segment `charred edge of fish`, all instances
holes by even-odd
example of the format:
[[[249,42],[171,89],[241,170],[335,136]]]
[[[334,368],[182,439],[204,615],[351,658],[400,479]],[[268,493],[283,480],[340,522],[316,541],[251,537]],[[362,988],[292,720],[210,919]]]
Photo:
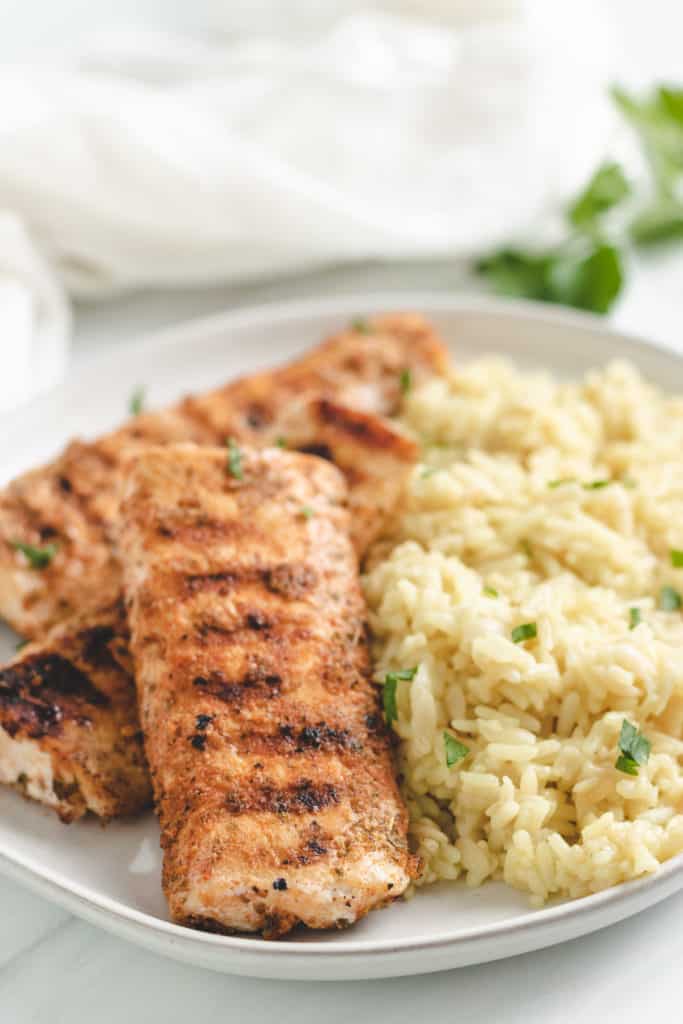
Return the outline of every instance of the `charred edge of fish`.
[[[57,734],[64,718],[73,718],[82,725],[89,723],[89,719],[81,713],[83,704],[99,707],[109,706],[110,701],[107,696],[95,688],[89,679],[71,662],[57,654],[42,655],[38,654],[0,670],[0,707],[10,719],[2,724],[9,735],[14,736],[20,731],[26,731],[30,738]],[[69,701],[76,701],[76,707],[70,708]]]

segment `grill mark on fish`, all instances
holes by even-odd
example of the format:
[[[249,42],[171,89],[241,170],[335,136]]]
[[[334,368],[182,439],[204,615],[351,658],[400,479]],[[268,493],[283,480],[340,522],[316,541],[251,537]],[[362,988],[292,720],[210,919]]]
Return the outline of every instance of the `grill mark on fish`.
[[[328,444],[320,443],[309,443],[309,444],[296,445],[296,450],[302,453],[316,456],[330,462],[334,461],[334,456],[331,448]]]
[[[230,813],[237,815],[246,813],[259,812],[300,815],[317,812],[340,802],[341,794],[338,787],[328,783],[314,784],[310,779],[302,779],[290,786],[282,787],[266,782],[255,785],[248,783],[227,793],[225,797],[225,804]]]
[[[260,699],[264,696],[271,698],[275,698],[279,696],[282,686],[282,676],[265,667],[250,670],[239,680],[228,680],[221,673],[214,671],[207,676],[198,676],[193,679],[193,686],[198,688],[205,694],[228,704],[242,704]]]

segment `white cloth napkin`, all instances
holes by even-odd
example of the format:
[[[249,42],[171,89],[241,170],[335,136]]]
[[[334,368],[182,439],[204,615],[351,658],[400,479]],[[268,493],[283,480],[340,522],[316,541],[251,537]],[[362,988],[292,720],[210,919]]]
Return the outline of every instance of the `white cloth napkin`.
[[[608,105],[600,103],[604,81],[604,40],[591,3],[566,5],[464,0],[450,6],[441,0],[395,0],[402,12],[360,9],[335,20],[318,34],[271,38],[252,36],[224,42],[138,31],[112,33],[57,66],[12,66],[0,73],[0,207],[14,211],[69,294],[94,297],[133,288],[235,281],[328,263],[373,258],[466,257],[523,231],[589,172],[605,143]],[[63,347],[66,324],[62,308],[52,324],[54,366]],[[19,347],[5,326],[8,303],[0,303],[0,333],[4,346]],[[0,281],[13,273],[8,250],[0,266]],[[0,406],[12,400],[0,382]],[[26,346],[26,366],[33,364],[31,343]],[[32,373],[16,373],[28,383]]]

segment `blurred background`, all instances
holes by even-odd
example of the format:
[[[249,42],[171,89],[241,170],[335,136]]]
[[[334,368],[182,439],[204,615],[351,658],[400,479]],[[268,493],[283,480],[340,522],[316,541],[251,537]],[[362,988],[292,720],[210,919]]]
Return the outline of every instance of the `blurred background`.
[[[386,290],[495,293],[533,298],[608,314],[635,331],[678,345],[683,304],[683,71],[679,57],[683,7],[677,0],[573,0],[365,0],[249,0],[121,0],[115,5],[83,0],[0,0],[0,337],[4,355],[0,411],[10,410],[63,375],[70,359],[146,330],[237,305],[310,295]]]

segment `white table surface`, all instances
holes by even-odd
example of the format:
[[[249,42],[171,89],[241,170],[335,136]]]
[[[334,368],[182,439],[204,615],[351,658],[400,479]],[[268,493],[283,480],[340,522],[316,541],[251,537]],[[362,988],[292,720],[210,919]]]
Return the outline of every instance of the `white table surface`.
[[[147,1024],[221,1020],[308,1024],[375,1021],[397,1023],[419,1020],[514,1024],[640,1020],[680,1021],[682,1017],[678,964],[683,960],[683,893],[625,922],[570,943],[493,964],[421,977],[359,983],[287,983],[245,979],[210,973],[164,960],[97,930],[0,877],[0,1024],[110,1024]],[[200,292],[136,296],[78,310],[73,358],[167,324],[239,305],[310,295],[408,289],[461,290],[464,282],[444,264],[397,268],[377,267],[325,271],[317,275],[235,289],[217,288]],[[629,287],[613,318],[621,326],[683,348],[683,257],[665,254],[633,268]],[[603,0],[619,12],[626,66],[652,68],[652,75],[674,74],[680,60],[681,1]],[[47,8],[35,1],[0,0],[4,50],[8,45],[6,27],[11,17],[18,37],[32,39],[35,25]],[[182,9],[182,4],[169,0],[165,11]],[[92,12],[94,4],[71,6]]]

